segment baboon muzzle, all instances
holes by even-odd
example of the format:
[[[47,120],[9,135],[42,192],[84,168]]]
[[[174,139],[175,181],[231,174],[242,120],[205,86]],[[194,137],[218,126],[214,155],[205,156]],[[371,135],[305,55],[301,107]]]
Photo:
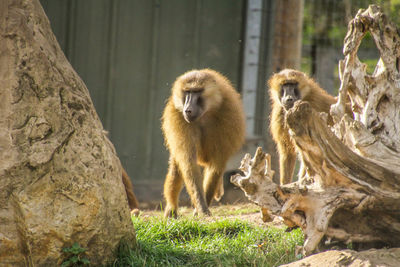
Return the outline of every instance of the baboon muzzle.
[[[201,114],[202,109],[199,103],[200,103],[201,93],[199,92],[186,92],[185,97],[185,99],[183,109],[183,115],[185,120],[190,123],[191,122],[195,121]]]

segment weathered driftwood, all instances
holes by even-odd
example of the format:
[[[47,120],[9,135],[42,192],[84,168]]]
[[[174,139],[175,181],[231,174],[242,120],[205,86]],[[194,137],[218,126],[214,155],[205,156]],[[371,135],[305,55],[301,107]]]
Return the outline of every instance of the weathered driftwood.
[[[232,182],[241,187],[248,198],[273,214],[281,216],[289,227],[300,226],[305,234],[304,254],[310,254],[315,250],[324,236],[329,240],[337,240],[346,242],[400,246],[400,124],[400,76],[399,71],[400,37],[396,27],[390,22],[377,6],[371,6],[366,10],[360,10],[356,16],[350,23],[344,46],[345,59],[340,63],[341,85],[337,103],[330,108],[335,121],[335,127],[329,128],[325,120],[326,114],[320,114],[313,110],[307,102],[299,102],[286,114],[286,121],[307,169],[307,179],[280,187],[272,182],[273,171],[270,169],[269,158],[259,147],[253,159],[246,155],[240,167],[244,174],[232,177]],[[367,75],[365,64],[361,63],[357,57],[357,51],[362,39],[369,30],[380,52],[381,58],[373,74]],[[355,118],[344,114],[345,105],[350,100]]]

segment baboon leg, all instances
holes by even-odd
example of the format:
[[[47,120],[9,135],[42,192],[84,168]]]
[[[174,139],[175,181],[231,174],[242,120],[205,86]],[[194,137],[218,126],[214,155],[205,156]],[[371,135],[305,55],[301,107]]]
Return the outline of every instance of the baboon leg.
[[[179,196],[183,186],[183,179],[178,167],[174,160],[170,160],[169,168],[164,185],[164,196],[166,201],[166,205],[164,215],[166,217],[177,217],[178,204],[179,200]]]
[[[221,198],[223,194],[223,189],[222,172],[220,169],[216,169],[212,167],[206,167],[204,171],[205,171],[205,175],[204,186],[207,204],[210,205],[211,202],[214,197],[218,197]],[[222,193],[221,190],[221,185],[222,187]]]

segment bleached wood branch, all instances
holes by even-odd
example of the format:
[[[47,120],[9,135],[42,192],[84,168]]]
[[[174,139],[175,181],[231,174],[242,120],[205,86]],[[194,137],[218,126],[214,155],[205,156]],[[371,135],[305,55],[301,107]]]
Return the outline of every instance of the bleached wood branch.
[[[316,249],[324,236],[347,243],[351,242],[375,244],[379,243],[389,246],[400,246],[400,111],[400,37],[396,28],[386,17],[377,6],[372,5],[366,10],[360,10],[350,23],[343,50],[345,58],[340,64],[341,85],[337,103],[331,107],[331,114],[336,124],[331,128],[326,125],[326,114],[319,114],[306,102],[298,102],[286,113],[286,123],[307,170],[306,180],[282,186],[275,185],[272,180],[273,172],[270,167],[269,156],[258,149],[253,159],[247,154],[240,165],[243,175],[232,176],[232,182],[241,187],[249,199],[271,213],[282,217],[289,227],[300,226],[305,234],[304,254],[308,255]],[[369,30],[380,52],[381,58],[372,76],[366,73],[366,67],[357,57],[357,51],[362,39]],[[354,117],[345,114],[345,107],[350,101]]]

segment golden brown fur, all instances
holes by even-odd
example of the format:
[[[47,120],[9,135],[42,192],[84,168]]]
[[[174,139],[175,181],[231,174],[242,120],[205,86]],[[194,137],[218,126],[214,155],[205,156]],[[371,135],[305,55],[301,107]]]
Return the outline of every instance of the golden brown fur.
[[[269,89],[272,106],[270,126],[272,137],[276,144],[278,149],[280,165],[280,183],[283,184],[291,183],[296,160],[296,153],[295,146],[289,135],[289,131],[285,123],[285,115],[286,111],[281,102],[281,88],[283,84],[294,82],[298,84],[298,89],[300,93],[300,99],[309,102],[313,109],[317,111],[329,114],[330,106],[336,102],[336,99],[321,88],[318,84],[308,77],[302,72],[290,69],[285,69],[271,77],[269,81]],[[305,170],[302,168],[299,173],[300,178],[304,175]],[[332,119],[329,115],[328,119],[329,124],[333,123]]]
[[[128,200],[128,203],[131,210],[140,208],[139,207],[139,204],[135,195],[133,191],[133,186],[131,182],[130,178],[124,168],[122,168],[122,181],[124,185]]]
[[[162,128],[166,144],[170,154],[169,167],[164,186],[164,196],[166,201],[165,216],[177,216],[179,194],[184,183],[197,212],[205,214],[210,214],[208,207],[213,197],[220,198],[223,193],[222,175],[228,160],[241,146],[244,140],[245,130],[245,124],[243,110],[240,96],[232,86],[228,79],[212,69],[191,70],[177,78],[172,88],[172,93],[166,105],[162,118]],[[185,93],[200,90],[202,113],[195,121],[189,123],[183,116],[185,101]],[[203,175],[200,166],[204,167]]]

